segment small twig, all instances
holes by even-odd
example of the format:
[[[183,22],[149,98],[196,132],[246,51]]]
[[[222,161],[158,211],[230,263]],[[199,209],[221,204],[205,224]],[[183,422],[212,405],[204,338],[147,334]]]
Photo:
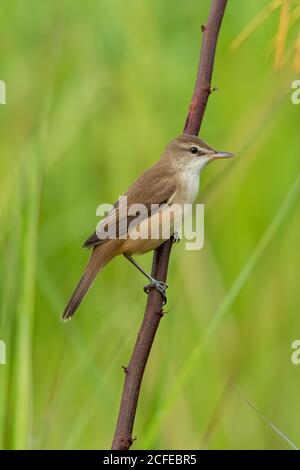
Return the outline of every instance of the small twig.
[[[112,450],[128,450],[133,442],[132,433],[141,384],[144,372],[154,339],[163,313],[161,295],[152,288],[149,293],[144,318],[138,334],[132,355],[126,371],[121,403],[114,437],[112,445]],[[203,38],[197,75],[194,91],[184,129],[185,134],[198,135],[203,119],[206,107],[211,91],[211,82],[218,36],[226,6],[228,0],[212,0],[209,16],[206,25],[202,26]],[[153,259],[152,274],[155,279],[165,282],[167,275],[170,254],[173,241],[169,240],[155,250]]]

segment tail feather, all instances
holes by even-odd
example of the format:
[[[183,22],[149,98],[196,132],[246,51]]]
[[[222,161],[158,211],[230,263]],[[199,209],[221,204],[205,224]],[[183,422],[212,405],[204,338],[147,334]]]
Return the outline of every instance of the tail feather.
[[[88,279],[85,273],[80,280],[65,309],[61,317],[62,321],[66,321],[70,319],[78,308],[80,304],[91,285],[93,280]]]
[[[66,321],[70,319],[74,314],[81,303],[84,297],[94,281],[96,276],[100,270],[103,266],[103,261],[96,256],[96,251],[94,251],[92,255],[84,273],[74,291],[62,315],[61,320]]]

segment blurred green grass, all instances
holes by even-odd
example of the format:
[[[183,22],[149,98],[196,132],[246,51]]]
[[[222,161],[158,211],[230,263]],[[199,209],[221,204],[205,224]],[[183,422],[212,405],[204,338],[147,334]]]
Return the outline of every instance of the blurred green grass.
[[[97,0],[48,2],[3,0],[0,21],[2,34],[0,78],[7,83],[7,104],[0,107],[0,217],[1,229],[0,338],[7,343],[7,365],[0,367],[0,448],[108,448],[114,430],[123,379],[121,365],[127,363],[144,309],[143,279],[123,259],[117,259],[106,268],[71,323],[64,325],[58,319],[86,261],[87,253],[79,247],[96,225],[95,210],[99,202],[114,202],[138,174],[155,161],[167,142],[181,131],[194,83],[200,40],[199,25],[205,21],[210,1],[196,2]],[[186,252],[182,244],[173,248],[169,274],[169,310],[160,327],[145,376],[135,428],[135,448],[280,449],[288,446],[231,390],[218,408],[226,385],[217,371],[235,379],[235,383],[252,402],[298,445],[298,401],[300,382],[298,368],[290,363],[291,342],[299,337],[299,193],[288,199],[300,171],[298,127],[300,109],[290,104],[290,82],[298,77],[287,65],[279,74],[273,71],[272,59],[264,60],[264,54],[277,30],[277,12],[233,54],[229,46],[267,1],[229,2],[220,38],[213,83],[220,90],[211,97],[201,134],[211,145],[239,153],[235,162],[211,165],[203,176],[200,200],[206,202],[206,243],[202,252]],[[272,233],[255,263],[251,264],[263,236]],[[276,224],[276,215],[282,206],[286,209],[283,220]],[[204,349],[195,358],[195,351],[207,336]],[[151,264],[150,254],[140,259],[145,267]],[[211,430],[210,422],[218,409],[218,416]]]

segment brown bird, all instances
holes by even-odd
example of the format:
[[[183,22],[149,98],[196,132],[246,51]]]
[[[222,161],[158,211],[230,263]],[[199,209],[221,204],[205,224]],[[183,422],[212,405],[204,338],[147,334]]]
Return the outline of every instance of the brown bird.
[[[92,253],[84,272],[62,316],[63,321],[70,319],[77,309],[101,269],[116,256],[122,254],[147,277],[151,283],[144,287],[146,293],[151,288],[155,288],[162,296],[166,304],[166,284],[155,279],[144,271],[131,256],[137,254],[142,254],[155,249],[174,233],[178,224],[182,222],[182,209],[185,205],[193,203],[199,191],[199,178],[201,170],[211,161],[217,159],[232,157],[232,153],[216,151],[197,137],[183,134],[170,142],[158,162],[142,174],[132,185],[125,194],[126,198],[120,198],[107,215],[98,225],[97,229],[85,242],[83,246],[92,249]],[[167,215],[170,221],[168,234],[164,236],[162,224]],[[137,216],[136,211],[131,211],[137,204],[143,204],[144,210]],[[154,231],[159,235],[153,236]]]

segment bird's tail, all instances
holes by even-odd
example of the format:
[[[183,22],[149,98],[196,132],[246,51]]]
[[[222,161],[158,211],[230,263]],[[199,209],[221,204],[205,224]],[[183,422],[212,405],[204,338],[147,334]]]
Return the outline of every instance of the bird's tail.
[[[84,273],[74,291],[62,315],[61,320],[65,321],[69,320],[73,316],[96,277],[108,260],[108,254],[106,248],[102,245],[93,249],[93,251]]]

